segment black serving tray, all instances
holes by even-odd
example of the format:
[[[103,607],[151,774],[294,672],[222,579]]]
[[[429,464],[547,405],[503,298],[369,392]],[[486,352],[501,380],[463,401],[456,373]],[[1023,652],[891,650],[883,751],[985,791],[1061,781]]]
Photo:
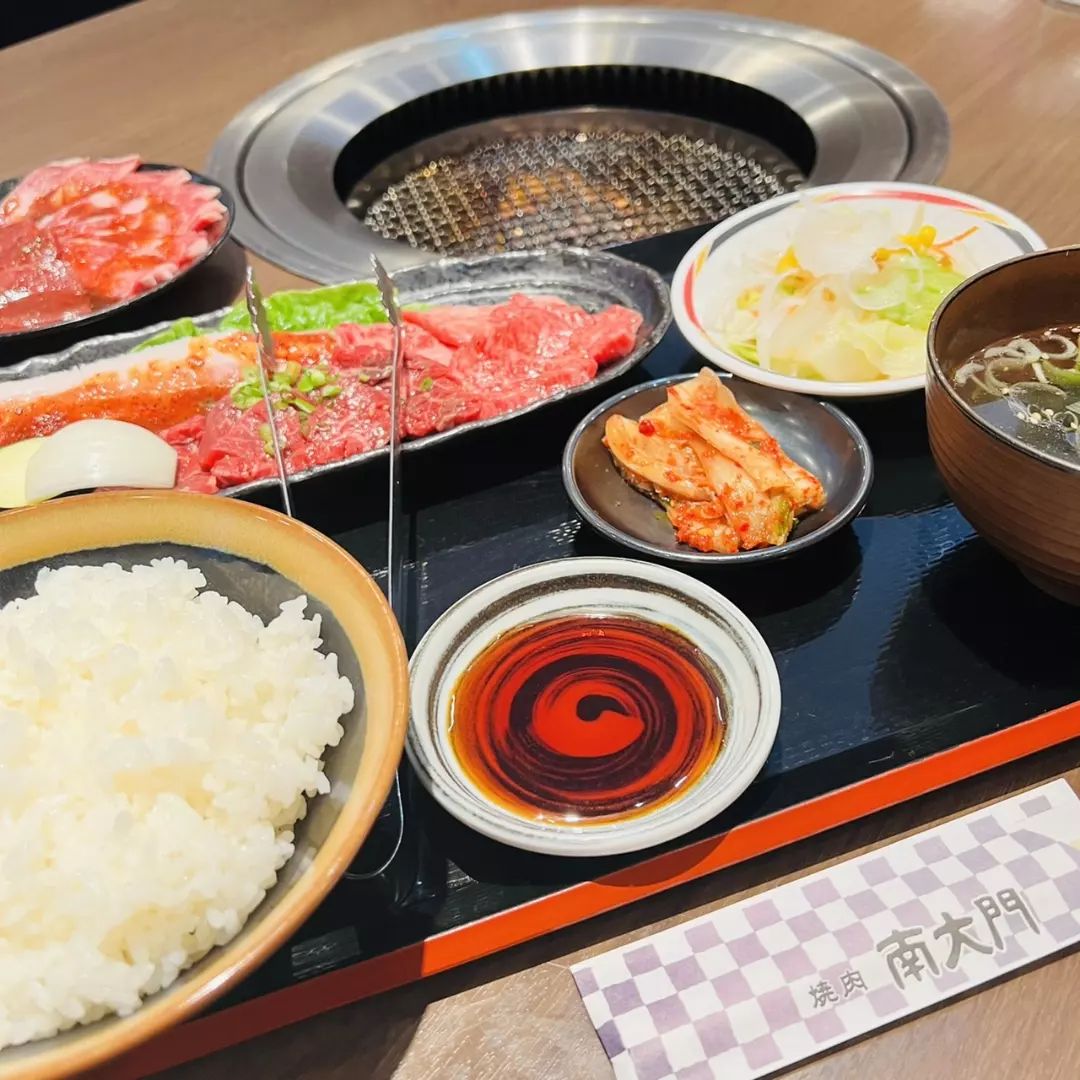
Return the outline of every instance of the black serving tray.
[[[670,847],[683,846],[1012,726],[1080,698],[1080,668],[1061,659],[1061,646],[1077,642],[1078,612],[1039,592],[977,536],[949,502],[929,456],[922,394],[842,405],[867,435],[875,456],[876,477],[865,512],[853,524],[811,550],[771,563],[694,573],[739,604],[759,628],[776,656],[784,696],[779,736],[764,771],[744,796],[712,823]],[[503,430],[482,431],[405,462],[404,486],[410,538],[405,635],[410,648],[445,609],[474,587],[518,566],[569,556],[627,554],[584,527],[569,505],[560,476],[560,455],[571,430],[585,412],[623,386],[698,368],[703,364],[673,327],[642,367],[596,393],[553,405]],[[657,852],[590,860],[535,855],[504,847],[457,824],[407,778],[406,843],[388,875],[374,882],[343,881],[296,937],[253,976],[214,1007],[216,1011],[370,959],[649,858]],[[361,476],[314,478],[294,490],[297,516],[330,534],[377,576],[385,577],[385,466],[377,462]],[[617,250],[670,276],[680,257],[702,230],[692,230]],[[395,823],[391,814],[371,847],[386,847]]]

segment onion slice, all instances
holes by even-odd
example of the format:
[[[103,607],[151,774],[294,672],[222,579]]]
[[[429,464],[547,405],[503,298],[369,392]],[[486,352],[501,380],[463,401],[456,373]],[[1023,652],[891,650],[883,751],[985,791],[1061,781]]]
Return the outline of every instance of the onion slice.
[[[984,370],[984,364],[978,360],[970,360],[958,368],[955,372],[953,378],[955,385],[962,386],[971,378]]]
[[[1060,343],[1062,347],[1060,352],[1050,352],[1045,349],[1040,350],[1046,358],[1067,360],[1077,356],[1078,350],[1077,344],[1062,335],[1054,334],[1050,334],[1045,337],[1045,341]]]
[[[823,204],[815,202],[807,202],[792,235],[791,246],[801,267],[818,277],[862,271],[872,272],[875,268],[873,255],[878,249],[889,246],[894,234],[888,210],[876,211],[865,208],[858,209],[842,203]]]
[[[1015,338],[1006,345],[985,349],[984,356],[989,359],[996,358],[1020,359],[1033,361],[1041,358],[1045,355],[1039,347],[1029,340],[1022,338]]]
[[[21,507],[27,505],[26,492],[26,477],[29,461],[46,440],[42,438],[30,438],[0,448],[0,510]]]
[[[29,460],[26,473],[26,498],[29,503],[39,502],[68,492],[105,487],[148,488],[170,488],[174,486],[177,466],[177,454],[174,448],[152,432],[133,424],[113,420],[98,419],[74,422],[46,439]]]

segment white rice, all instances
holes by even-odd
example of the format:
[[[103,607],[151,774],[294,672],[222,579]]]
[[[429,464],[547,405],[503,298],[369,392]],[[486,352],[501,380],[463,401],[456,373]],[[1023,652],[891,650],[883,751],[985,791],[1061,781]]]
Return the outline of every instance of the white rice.
[[[113,1012],[127,1014],[213,947],[230,941],[276,879],[277,872],[293,852],[292,825],[306,813],[305,797],[330,790],[319,758],[344,734],[338,719],[353,707],[353,687],[338,673],[336,656],[319,653],[320,618],[305,619],[306,596],[286,603],[270,625],[205,587],[201,571],[167,558],[126,571],[115,565],[41,570],[34,595],[0,607],[0,1047],[36,1039]]]

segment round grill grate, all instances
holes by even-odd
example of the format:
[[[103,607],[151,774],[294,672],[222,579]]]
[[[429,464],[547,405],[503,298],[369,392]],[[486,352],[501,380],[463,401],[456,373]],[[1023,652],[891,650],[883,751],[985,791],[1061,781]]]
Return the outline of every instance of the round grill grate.
[[[588,127],[577,124],[546,130],[518,130],[457,152],[434,155],[373,191],[371,183],[357,185],[347,203],[365,225],[388,239],[403,241],[414,247],[447,255],[539,248],[553,244],[604,247],[713,222],[799,186],[806,178],[793,163],[773,148],[739,132],[713,125],[710,134],[643,128],[643,125]]]

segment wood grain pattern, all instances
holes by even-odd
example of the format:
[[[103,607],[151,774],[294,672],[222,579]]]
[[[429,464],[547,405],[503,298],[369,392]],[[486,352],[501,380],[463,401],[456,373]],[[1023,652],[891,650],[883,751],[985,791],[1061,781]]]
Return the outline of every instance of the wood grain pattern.
[[[1080,788],[1080,770],[1069,771],[1077,758],[1074,744],[770,855],[512,951],[386,995],[376,1001],[358,1003],[169,1072],[167,1080],[231,1080],[236,1076],[258,1076],[263,1080],[353,1080],[609,1080],[612,1073],[566,969],[579,960],[706,913],[721,906],[1061,774]],[[792,1080],[1032,1080],[1071,1080],[1080,1074],[1080,1046],[1073,1035],[1075,1010],[1080,1004],[1080,956],[1073,954],[836,1052],[786,1074]]]
[[[1052,776],[1065,774],[1080,787],[1075,745],[1066,747],[715,876],[475,965],[330,1014],[173,1071],[174,1080],[229,1080],[233,1077],[399,1080],[604,1080],[611,1074],[566,970],[567,964],[813,868]],[[0,114],[6,117],[0,173],[13,176],[49,158],[139,151],[150,159],[202,165],[216,134],[240,107],[284,78],[333,53],[390,35],[456,19],[570,4],[537,0],[264,0],[257,4],[224,4],[217,0],[148,0],[0,53]],[[846,0],[728,0],[725,9],[810,24],[852,37],[893,55],[930,82],[953,118],[953,152],[942,182],[1007,205],[1054,244],[1076,239],[1076,118],[1080,113],[1080,14],[1032,0],[906,0],[856,4]],[[1080,1075],[1080,1043],[1073,1034],[1080,1005],[1080,959],[1073,955],[788,1073],[798,1080],[902,1080],[1069,1080]],[[267,290],[299,283],[291,274],[262,265],[259,276]],[[718,7],[710,0],[691,0],[690,7]]]

